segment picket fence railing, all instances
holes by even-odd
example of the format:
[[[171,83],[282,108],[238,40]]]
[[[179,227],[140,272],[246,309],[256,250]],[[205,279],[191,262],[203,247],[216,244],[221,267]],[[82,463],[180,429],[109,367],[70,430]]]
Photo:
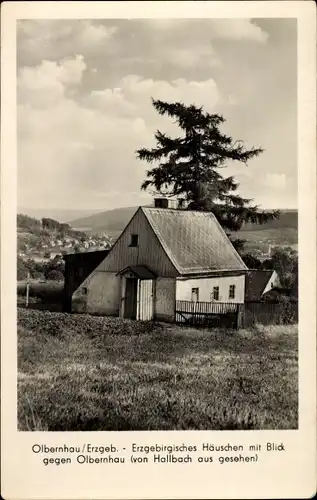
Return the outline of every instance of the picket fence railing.
[[[297,302],[280,303],[256,302],[247,302],[243,304],[231,303],[209,302],[200,302],[176,300],[175,318],[177,323],[193,325],[202,325],[218,327],[235,328],[246,328],[258,324],[268,325],[273,324],[298,323],[298,306]]]
[[[237,321],[240,309],[240,304],[232,303],[208,302],[196,302],[180,300],[176,300],[176,322],[194,325],[206,325],[218,327],[223,326],[233,328],[237,327]]]

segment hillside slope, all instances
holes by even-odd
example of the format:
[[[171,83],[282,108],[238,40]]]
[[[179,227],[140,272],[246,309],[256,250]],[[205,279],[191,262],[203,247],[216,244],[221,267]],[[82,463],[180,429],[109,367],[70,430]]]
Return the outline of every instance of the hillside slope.
[[[242,238],[252,241],[259,240],[271,240],[276,242],[293,244],[297,243],[298,214],[297,210],[286,210],[281,212],[280,218],[269,222],[263,225],[251,224],[246,224],[242,230],[236,235]],[[138,207],[127,207],[110,210],[72,221],[68,223],[75,229],[82,230],[88,232],[100,233],[105,232],[114,237],[118,237],[134,214]]]
[[[99,210],[79,209],[81,208],[75,209],[51,208],[35,208],[23,207],[18,206],[18,213],[24,214],[37,219],[41,219],[45,217],[51,218],[58,221],[62,223],[81,218],[91,216],[92,214],[101,212],[103,210]]]
[[[118,236],[123,230],[138,208],[138,205],[133,207],[125,207],[106,211],[72,221],[68,223],[75,229],[91,232],[98,233],[104,232],[113,236]]]

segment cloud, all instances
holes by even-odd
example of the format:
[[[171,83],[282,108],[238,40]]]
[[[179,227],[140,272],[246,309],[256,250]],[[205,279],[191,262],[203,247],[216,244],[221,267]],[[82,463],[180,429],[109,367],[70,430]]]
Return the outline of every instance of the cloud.
[[[206,109],[212,110],[219,101],[220,97],[216,82],[212,79],[201,81],[189,81],[181,78],[173,80],[170,82],[163,80],[156,80],[149,78],[143,78],[138,75],[128,75],[120,80],[115,88],[108,88],[101,90],[91,92],[89,97],[85,101],[86,105],[92,108],[100,110],[111,115],[119,116],[117,115],[134,117],[141,114],[144,120],[149,124],[158,124],[160,120],[150,101],[151,97],[169,101],[182,101],[188,104],[204,105]]]
[[[282,190],[286,188],[287,183],[287,179],[285,174],[277,173],[267,173],[264,182],[266,186],[275,190]]]
[[[103,43],[112,38],[117,31],[117,26],[111,26],[107,27],[103,25],[94,24],[90,21],[82,21],[82,29],[78,36],[78,41],[84,45],[88,44],[92,44],[95,46],[99,44]]]
[[[81,81],[84,72],[87,66],[82,55],[77,55],[72,59],[67,59],[63,60],[58,63],[44,60],[41,64],[35,67],[24,67],[19,71],[18,80],[18,102],[22,103],[24,102],[34,106],[45,107],[55,106],[64,97],[66,89],[74,85],[79,85]]]
[[[162,30],[160,31],[173,30],[183,28],[188,24],[189,20],[185,19],[173,18],[156,18],[152,19],[147,19],[142,21],[143,24],[147,26],[151,29]]]
[[[171,48],[169,51],[167,56],[169,63],[181,68],[188,69],[192,68],[194,66],[202,66],[211,68],[216,67],[221,65],[221,60],[216,56],[214,51],[211,45],[207,45],[207,46],[191,48]]]
[[[145,20],[135,20],[129,21],[130,32],[134,31],[131,36],[129,43],[132,49],[142,47],[142,55],[143,61],[151,66],[161,64],[168,70],[177,68],[184,73],[190,73],[194,67],[196,72],[209,72],[214,68],[221,67],[224,63],[219,54],[219,45],[230,42],[248,42],[253,45],[265,44],[268,38],[268,34],[252,20],[248,19],[149,19]]]
[[[57,60],[64,57],[72,57],[74,54],[74,48],[77,53],[81,53],[85,55],[91,54],[97,51],[104,52],[108,43],[117,34],[117,27],[114,25],[105,25],[101,22],[92,20],[19,20],[17,28],[17,33],[18,55],[23,64],[32,64],[36,63],[44,58],[50,60]]]
[[[114,88],[107,88],[103,90],[95,90],[91,91],[90,95],[86,101],[90,107],[101,110],[105,111],[105,112],[117,115],[120,114],[135,114],[137,111],[136,104],[127,100],[122,87],[116,87]]]
[[[128,193],[138,191],[147,166],[136,160],[135,152],[138,147],[153,145],[153,132],[164,122],[164,130],[173,131],[175,126],[171,121],[158,115],[151,105],[150,96],[171,100],[181,100],[187,103],[195,102],[200,105],[208,101],[210,110],[219,99],[218,90],[214,80],[198,81],[188,81],[184,79],[177,79],[170,82],[163,80],[156,80],[135,75],[128,75],[117,82],[117,87],[100,90],[92,90],[86,98],[78,100],[69,92],[71,88],[80,85],[86,66],[83,56],[77,56],[72,59],[63,60],[58,62],[45,61],[40,65],[33,68],[21,68],[18,80],[18,170],[20,191],[19,203],[25,206],[57,203],[73,206],[80,192],[86,194],[80,205],[91,207],[101,199],[107,200],[103,195],[109,191],[118,191],[126,194],[125,200],[133,198]]]
[[[162,33],[165,37],[167,32],[183,31],[190,26],[198,27],[201,30],[206,30],[210,39],[241,40],[248,40],[261,43],[266,42],[268,38],[268,34],[253,20],[247,18],[243,19],[204,19],[204,21],[195,19],[170,19],[156,19],[144,20],[143,24],[147,26],[151,29]]]
[[[221,20],[216,20],[212,21],[211,25],[210,34],[211,38],[216,39],[237,40],[247,40],[261,43],[265,43],[268,38],[268,34],[258,26],[250,19],[223,19]]]
[[[19,21],[18,26],[18,161],[19,203],[25,206],[58,205],[71,208],[80,201],[84,208],[109,208],[131,203],[131,192],[138,193],[148,165],[135,159],[135,149],[154,146],[153,133],[157,128],[174,136],[175,126],[169,118],[159,116],[152,106],[150,97],[201,105],[208,111],[223,113],[227,121],[223,126],[223,131],[234,138],[246,141],[246,147],[263,146],[265,153],[253,161],[249,169],[235,164],[226,171],[241,181],[241,194],[265,205],[274,199],[278,205],[286,205],[296,194],[296,23],[291,27],[288,20],[191,19],[139,20],[92,20]],[[106,198],[109,192],[123,193],[121,197]],[[288,182],[283,189],[283,174]]]
[[[197,104],[203,100],[203,93],[205,98],[207,92],[213,103],[217,101],[218,95],[217,87],[215,81],[211,79],[204,81],[188,81],[183,78],[175,79],[170,82],[163,80],[154,80],[150,78],[143,78],[137,75],[129,75],[122,79],[123,90],[126,92],[127,96],[136,95],[136,96],[143,95],[151,96],[158,98],[172,100],[184,100],[188,102],[196,102]]]
[[[18,22],[17,40],[18,46],[18,58],[22,65],[36,65],[44,59],[51,60],[58,60],[65,57],[74,57],[74,51],[84,54],[85,59],[92,57],[93,61],[102,63],[106,55],[111,59],[113,68],[123,64],[133,66],[134,62],[147,63],[153,67],[158,64],[162,64],[183,69],[188,71],[194,66],[202,68],[212,68],[221,64],[221,60],[216,53],[212,44],[223,41],[248,41],[258,43],[265,43],[268,37],[267,33],[253,21],[249,19],[170,19],[97,20],[22,20]]]
[[[80,45],[79,49],[85,44],[92,44],[95,46],[102,42],[106,41],[113,37],[117,31],[116,25],[105,25],[97,20],[20,20],[18,23],[18,35],[26,39],[34,45],[40,40],[42,45],[52,45],[58,41],[61,43],[68,39],[72,38],[75,46]]]

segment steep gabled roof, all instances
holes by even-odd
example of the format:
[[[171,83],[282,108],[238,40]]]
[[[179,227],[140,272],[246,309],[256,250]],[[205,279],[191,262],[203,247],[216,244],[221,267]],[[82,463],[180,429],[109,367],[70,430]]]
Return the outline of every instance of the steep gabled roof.
[[[202,273],[208,273],[214,271],[246,271],[247,267],[233,246],[222,228],[213,214],[209,212],[205,212],[181,210],[152,208],[142,207],[143,212],[169,258],[177,270],[182,275],[188,275]]]
[[[260,300],[263,293],[274,271],[272,270],[249,270],[246,275],[245,284],[245,300],[250,301],[255,301]]]

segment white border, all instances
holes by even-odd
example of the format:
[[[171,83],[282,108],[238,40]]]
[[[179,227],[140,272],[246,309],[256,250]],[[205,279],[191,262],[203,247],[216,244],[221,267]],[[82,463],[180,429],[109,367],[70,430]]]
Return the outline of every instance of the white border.
[[[316,14],[314,1],[242,2],[53,2],[7,2],[2,5],[1,34],[2,47],[1,116],[2,120],[1,177],[1,350],[2,397],[1,414],[1,450],[2,494],[5,499],[60,498],[249,498],[308,498],[314,494],[316,486],[316,242],[316,60]],[[16,189],[16,19],[81,18],[197,18],[201,17],[232,18],[298,18],[298,154],[300,298],[300,319],[299,342],[300,364],[300,400],[299,404],[300,422],[298,431],[189,432],[75,433],[18,433],[16,429],[16,354],[17,350],[16,325]],[[252,469],[243,465],[224,466],[192,465],[184,470],[181,466],[128,466],[118,469],[111,466],[75,466],[71,468],[43,468],[36,456],[30,452],[30,446],[36,442],[54,445],[89,442],[97,444],[112,442],[126,446],[132,441],[142,443],[195,442],[204,440],[220,443],[230,441],[234,443],[284,441],[287,448],[285,454],[267,455]]]

